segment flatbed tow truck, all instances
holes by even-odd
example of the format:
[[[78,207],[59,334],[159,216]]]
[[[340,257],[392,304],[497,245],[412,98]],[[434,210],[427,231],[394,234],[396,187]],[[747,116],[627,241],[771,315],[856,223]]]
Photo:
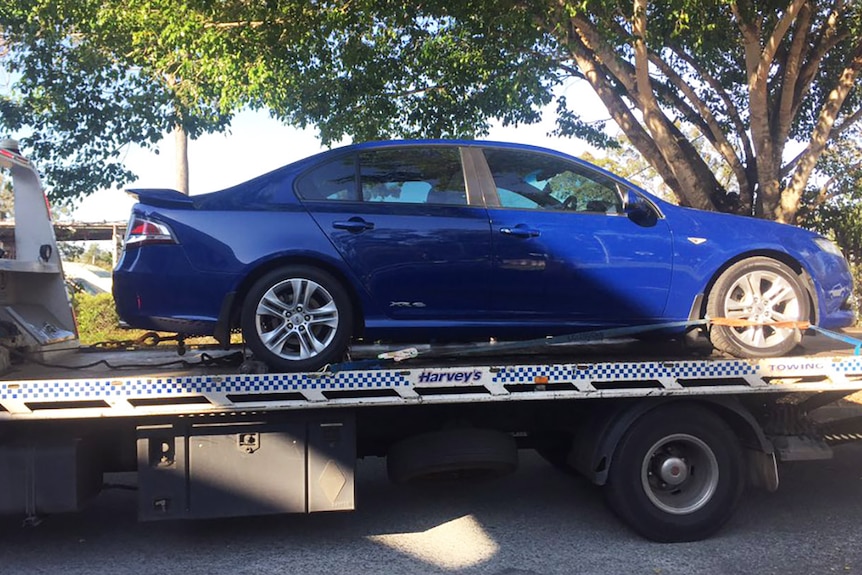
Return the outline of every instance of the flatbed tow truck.
[[[747,360],[695,356],[645,343],[587,341],[583,336],[539,343],[537,349],[505,344],[379,355],[371,345],[362,357],[317,373],[268,373],[242,351],[191,349],[181,357],[173,350],[110,351],[80,347],[66,290],[49,211],[36,171],[11,143],[0,147],[0,166],[12,172],[15,194],[16,250],[0,259],[0,510],[32,523],[44,515],[79,510],[102,489],[105,472],[137,471],[138,515],[141,520],[188,519],[267,514],[351,510],[355,506],[354,471],[357,457],[386,456],[390,479],[401,482],[504,473],[515,470],[520,448],[533,448],[554,465],[603,487],[609,507],[638,533],[656,541],[700,540],[728,521],[744,488],[778,489],[780,462],[830,458],[834,445],[862,439],[862,408],[842,399],[862,391],[862,359],[858,340],[821,332],[805,339],[794,357]]]

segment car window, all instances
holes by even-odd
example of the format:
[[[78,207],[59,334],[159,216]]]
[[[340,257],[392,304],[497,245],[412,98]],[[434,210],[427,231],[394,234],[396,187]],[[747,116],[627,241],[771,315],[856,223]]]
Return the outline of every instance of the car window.
[[[296,190],[301,199],[310,200],[358,201],[355,178],[356,172],[356,157],[352,153],[324,163],[308,171],[299,178],[296,185]]]
[[[360,153],[360,176],[362,196],[363,201],[374,202],[463,205],[467,204],[466,188],[458,149],[454,147],[435,146],[431,147],[390,148]]]
[[[518,208],[541,209],[542,205],[526,196],[513,191],[498,187],[497,190],[500,201],[501,207]]]
[[[519,150],[487,148],[484,153],[495,183],[501,207],[523,209],[559,210],[595,213],[622,213],[622,200],[614,181],[577,163],[541,153]]]

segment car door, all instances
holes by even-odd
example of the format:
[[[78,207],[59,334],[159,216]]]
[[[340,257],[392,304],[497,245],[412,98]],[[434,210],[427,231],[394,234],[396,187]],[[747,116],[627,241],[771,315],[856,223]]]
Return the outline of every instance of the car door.
[[[602,326],[632,323],[660,319],[666,306],[672,271],[672,237],[665,222],[655,210],[653,218],[629,218],[623,200],[629,192],[621,183],[579,162],[550,154],[516,148],[489,148],[482,149],[487,177],[493,182],[484,186],[492,230],[493,303],[500,317],[540,323]]]
[[[314,218],[373,299],[392,319],[461,320],[480,317],[487,312],[489,304],[490,246],[490,228],[487,213],[478,194],[479,205],[470,205],[458,146],[413,145],[365,150],[320,166],[300,179],[296,188]]]

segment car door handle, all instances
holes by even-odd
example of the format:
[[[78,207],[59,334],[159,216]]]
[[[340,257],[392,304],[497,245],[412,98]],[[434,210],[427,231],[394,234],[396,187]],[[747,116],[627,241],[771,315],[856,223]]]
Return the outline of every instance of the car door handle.
[[[538,237],[541,231],[521,225],[519,225],[512,228],[505,227],[500,229],[500,232],[505,235],[509,235],[520,238],[527,238]]]
[[[332,224],[335,229],[340,229],[352,232],[357,233],[364,231],[374,229],[374,224],[366,221],[361,218],[352,218],[347,221],[337,221]]]

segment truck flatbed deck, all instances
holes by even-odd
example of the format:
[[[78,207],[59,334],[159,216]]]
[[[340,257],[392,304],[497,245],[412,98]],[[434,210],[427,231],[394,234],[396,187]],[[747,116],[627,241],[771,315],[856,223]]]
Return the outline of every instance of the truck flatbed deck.
[[[713,394],[854,392],[862,389],[862,357],[854,355],[851,347],[822,336],[806,338],[801,355],[763,360],[748,360],[675,356],[667,354],[668,347],[633,343],[562,347],[540,357],[521,355],[409,360],[400,363],[390,362],[379,368],[302,374],[240,373],[241,369],[210,360],[226,356],[225,352],[193,350],[181,357],[171,350],[89,351],[67,352],[42,365],[16,364],[0,378],[0,419],[116,417],[162,414],[191,414],[353,406],[433,403],[682,396]]]

